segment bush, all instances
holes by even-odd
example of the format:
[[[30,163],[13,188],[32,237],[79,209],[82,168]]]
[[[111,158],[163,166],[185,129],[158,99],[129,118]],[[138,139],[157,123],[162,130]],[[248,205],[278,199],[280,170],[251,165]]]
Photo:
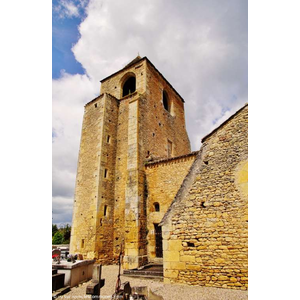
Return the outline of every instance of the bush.
[[[57,231],[54,235],[52,239],[52,243],[53,245],[62,244],[64,240],[63,235],[60,231]]]

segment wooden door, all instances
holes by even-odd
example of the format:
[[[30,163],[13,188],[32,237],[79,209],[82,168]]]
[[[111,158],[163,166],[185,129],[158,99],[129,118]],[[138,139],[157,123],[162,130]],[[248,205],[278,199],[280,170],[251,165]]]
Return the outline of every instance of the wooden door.
[[[154,224],[155,234],[155,239],[156,253],[156,257],[162,257],[162,235],[161,226],[158,226],[158,224]]]

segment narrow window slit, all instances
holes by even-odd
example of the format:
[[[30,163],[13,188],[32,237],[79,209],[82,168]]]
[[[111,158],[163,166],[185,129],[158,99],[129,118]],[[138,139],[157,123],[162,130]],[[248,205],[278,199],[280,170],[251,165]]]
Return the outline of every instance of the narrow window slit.
[[[106,168],[104,171],[104,178],[107,178],[108,174],[108,170]]]

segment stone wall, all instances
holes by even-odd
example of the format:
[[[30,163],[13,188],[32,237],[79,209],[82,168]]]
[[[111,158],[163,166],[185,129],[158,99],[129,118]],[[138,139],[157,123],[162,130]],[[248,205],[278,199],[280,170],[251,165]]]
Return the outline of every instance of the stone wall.
[[[113,225],[114,203],[114,182],[115,174],[114,170],[116,157],[116,139],[118,108],[119,103],[115,98],[107,94],[103,94],[86,105],[83,122],[81,142],[76,182],[70,252],[83,254],[84,258],[97,258],[101,261],[108,262],[112,261],[113,257]]]
[[[102,263],[109,263],[113,261],[113,238],[114,234],[113,230],[114,218],[113,220],[114,210],[114,198],[115,172],[117,141],[116,137],[118,120],[119,101],[109,94],[104,94],[105,103],[104,108],[103,133],[101,151],[97,152],[101,159],[100,164],[100,171],[98,185],[98,196],[96,235],[96,244],[95,246],[96,256]]]
[[[145,171],[146,175],[147,203],[147,236],[148,258],[150,262],[156,261],[154,224],[159,224],[174,198],[189,170],[198,152],[193,152],[190,154],[169,159],[166,159],[155,162],[149,162],[146,166]],[[159,211],[155,211],[155,204],[159,204]]]
[[[74,202],[72,227],[70,249],[70,253],[83,253],[86,258],[93,258],[95,255],[96,223],[98,200],[98,184],[100,172],[100,158],[98,154],[101,152],[103,130],[104,108],[104,95],[97,97],[93,102],[97,104],[97,108],[93,104],[85,106],[85,111],[82,128],[80,149],[78,162]]]
[[[113,226],[114,230],[114,257],[117,259],[121,249],[121,245],[124,241],[124,235],[125,213],[125,189],[127,177],[126,174],[127,165],[128,137],[128,118],[129,100],[125,99],[125,100],[120,101],[119,109],[118,126],[116,139],[118,144],[117,149],[116,161],[115,170],[115,188],[114,186],[115,193],[114,216],[114,222]]]
[[[141,112],[140,117],[142,121],[141,124],[141,135],[142,153],[143,157],[153,156],[155,158],[168,158],[168,141],[172,143],[172,152],[171,157],[174,157],[190,153],[190,143],[185,125],[184,103],[182,98],[178,95],[172,87],[155,68],[151,63],[147,61],[146,70],[146,91],[144,101],[141,101]],[[167,92],[171,108],[170,112],[165,109],[163,105],[163,91]]]
[[[171,206],[162,221],[163,241],[164,276],[166,282],[176,282],[199,285],[238,289],[248,289],[248,257],[247,253],[248,231],[247,170],[248,162],[248,106],[246,105],[210,134],[202,140],[203,144],[197,157]]]

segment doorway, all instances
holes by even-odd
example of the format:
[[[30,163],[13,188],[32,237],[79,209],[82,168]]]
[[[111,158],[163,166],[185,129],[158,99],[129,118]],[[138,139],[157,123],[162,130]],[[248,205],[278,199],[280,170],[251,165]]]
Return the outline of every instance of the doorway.
[[[156,257],[158,257],[162,258],[162,235],[161,226],[157,225],[159,224],[154,224],[155,240],[155,247]]]

